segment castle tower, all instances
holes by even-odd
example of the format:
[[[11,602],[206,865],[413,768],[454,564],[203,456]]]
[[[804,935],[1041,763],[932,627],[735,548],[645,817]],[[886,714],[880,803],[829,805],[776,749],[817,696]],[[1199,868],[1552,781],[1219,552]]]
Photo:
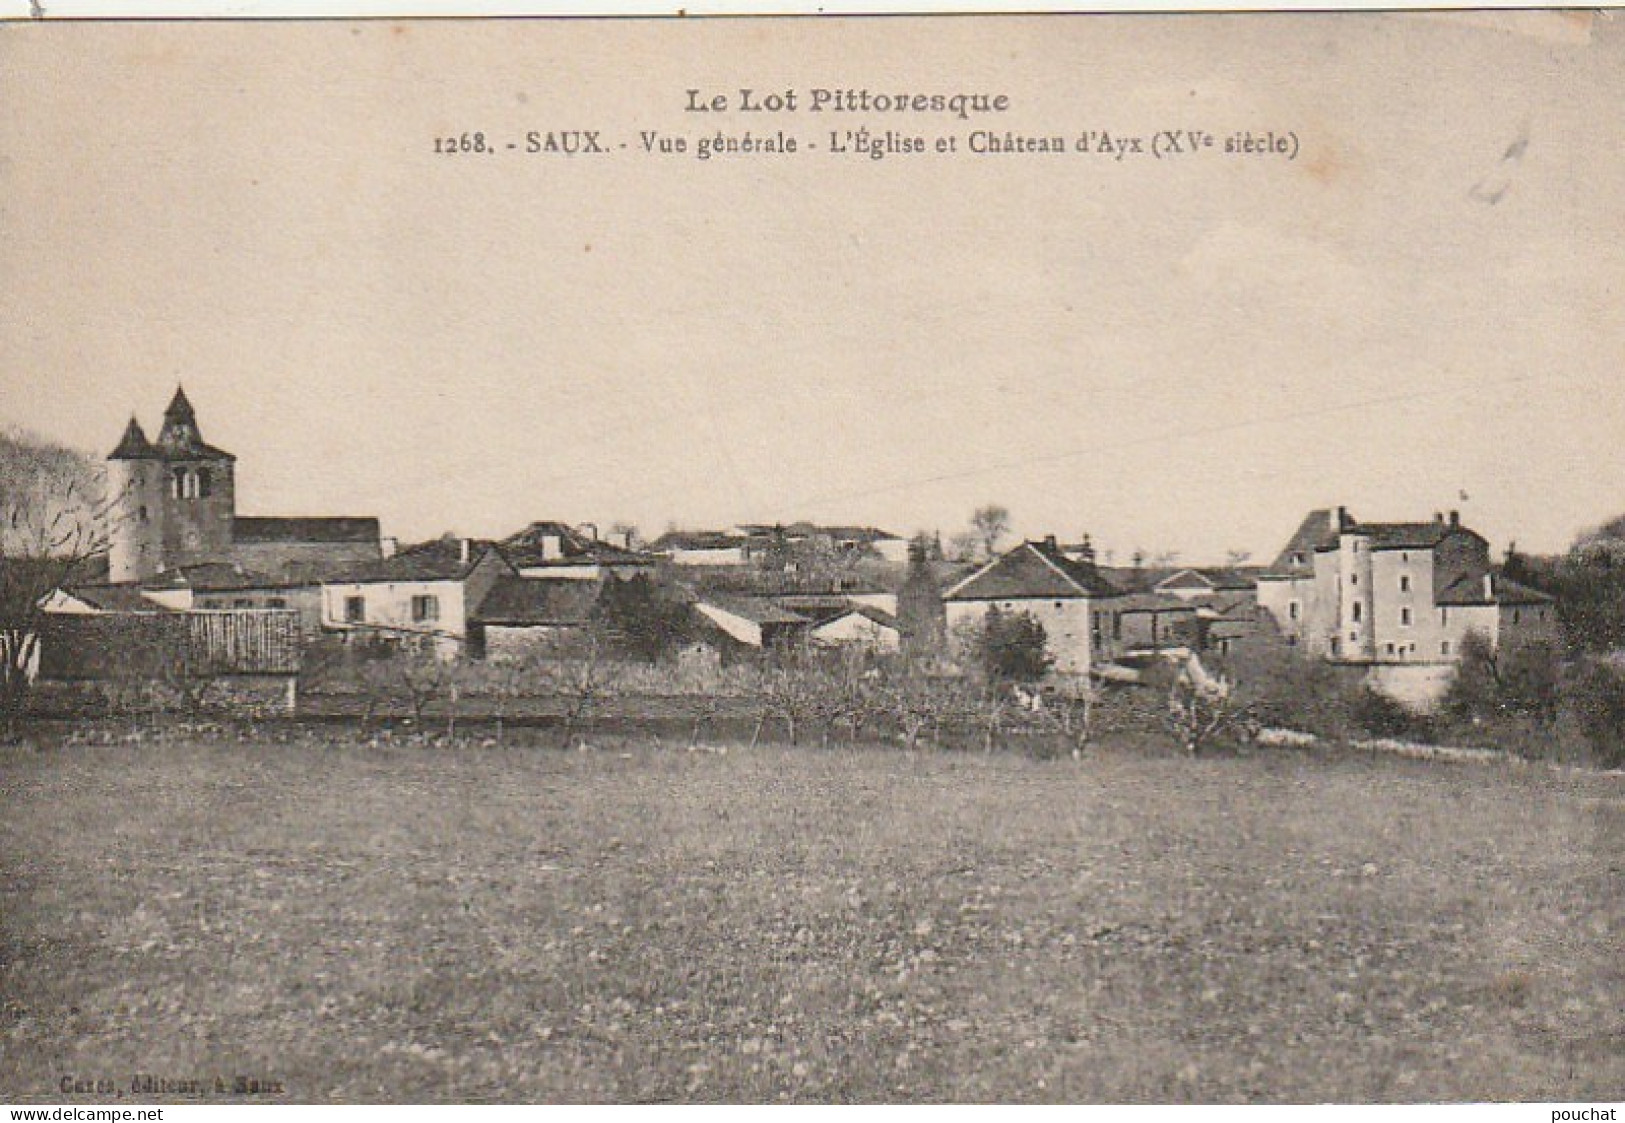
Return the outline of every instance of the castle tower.
[[[160,526],[163,472],[160,453],[149,441],[137,420],[132,416],[119,444],[108,457],[107,480],[108,485],[107,530],[109,541],[109,579],[116,582],[140,581],[152,576],[160,568],[162,540]]]
[[[191,403],[179,387],[166,412],[157,443],[150,443],[134,418],[109,460],[110,512],[110,578],[115,581],[141,581],[163,570],[206,561],[227,559],[231,551],[235,514],[234,455],[204,443]]]

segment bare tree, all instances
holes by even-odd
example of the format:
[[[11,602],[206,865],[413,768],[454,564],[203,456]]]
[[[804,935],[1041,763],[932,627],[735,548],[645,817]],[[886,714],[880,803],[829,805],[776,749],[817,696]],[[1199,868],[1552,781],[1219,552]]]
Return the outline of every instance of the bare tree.
[[[999,542],[1008,533],[1010,526],[1010,512],[1005,506],[990,503],[976,509],[972,516],[971,524],[980,541],[985,557],[991,558],[996,554]]]
[[[41,624],[52,593],[86,576],[95,558],[106,552],[109,505],[100,480],[83,458],[67,450],[7,437],[0,469],[0,718],[8,727],[22,710],[37,667]]]
[[[565,747],[586,747],[586,736],[591,733],[598,708],[614,687],[613,667],[603,657],[602,645],[595,635],[588,639],[583,650],[573,656],[553,660],[548,667],[548,677],[553,690],[565,700],[564,722],[561,733]]]
[[[949,561],[964,563],[978,560],[981,556],[982,540],[974,530],[967,530],[951,536],[946,548],[947,557]]]
[[[1095,705],[1098,697],[1092,684],[1083,683],[1071,694],[1049,700],[1037,714],[1041,721],[1050,731],[1059,736],[1074,760],[1081,760],[1093,742],[1095,731]]]
[[[756,679],[755,685],[761,707],[751,741],[751,747],[755,747],[768,720],[775,718],[783,722],[791,746],[798,744],[800,727],[817,713],[818,692],[809,669],[803,660],[782,657],[779,661],[763,667]]]
[[[1237,717],[1233,685],[1228,679],[1207,671],[1194,655],[1186,660],[1170,686],[1166,721],[1169,729],[1187,753],[1196,756]]]

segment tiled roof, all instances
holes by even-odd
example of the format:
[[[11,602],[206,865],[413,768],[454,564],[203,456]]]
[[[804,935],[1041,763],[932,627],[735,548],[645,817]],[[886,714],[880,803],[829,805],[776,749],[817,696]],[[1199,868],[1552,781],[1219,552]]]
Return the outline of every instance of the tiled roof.
[[[540,548],[548,538],[558,538],[561,552],[566,555],[584,552],[591,545],[590,540],[570,526],[554,520],[540,520],[531,522],[523,529],[501,541],[504,547],[525,548]]]
[[[65,590],[69,595],[93,608],[107,612],[134,613],[155,613],[173,611],[167,607],[143,596],[139,587],[133,584],[109,584],[105,585],[78,585]]]
[[[156,589],[179,589],[188,588],[198,592],[220,592],[233,590],[288,587],[300,583],[288,581],[283,575],[254,570],[231,562],[207,562],[164,571],[143,583],[144,587]]]
[[[716,608],[756,624],[804,624],[810,622],[807,617],[780,607],[765,599],[746,597],[707,595],[702,596],[698,603]]]
[[[1468,571],[1457,576],[1435,594],[1435,602],[1440,606],[1507,605],[1542,605],[1552,603],[1556,598],[1497,574],[1490,574],[1491,590],[1485,590],[1485,575],[1483,571]]]
[[[656,565],[658,560],[649,554],[625,549],[607,542],[586,538],[560,523],[539,522],[502,541],[501,547],[505,556],[515,565],[522,568],[557,566],[615,565]],[[547,538],[557,538],[559,554],[549,556],[545,542]]]
[[[1368,538],[1375,549],[1426,549],[1434,547],[1454,530],[1461,529],[1439,521],[1417,522],[1356,523],[1350,528],[1351,532]]]
[[[237,516],[233,523],[233,541],[244,543],[377,543],[381,538],[379,520],[373,517],[263,517]]]
[[[477,622],[499,625],[580,625],[587,621],[599,597],[600,589],[596,582],[571,579],[530,578],[504,575],[497,579],[471,617]]]
[[[463,559],[460,540],[441,539],[404,549],[390,557],[364,563],[344,571],[330,579],[334,583],[356,583],[369,584],[397,582],[461,580],[489,553],[496,550],[495,544],[487,541],[471,541],[467,559]]]
[[[1093,566],[1067,558],[1056,548],[1044,542],[1026,541],[1005,553],[947,591],[943,599],[959,601],[1032,598],[1041,599],[1064,599],[1082,597],[1115,597],[1123,594]]]
[[[1216,591],[1235,591],[1251,589],[1256,586],[1256,580],[1248,574],[1232,568],[1194,567],[1181,570],[1157,583],[1157,588],[1175,589],[1210,589]]]
[[[660,551],[683,550],[711,550],[737,548],[746,544],[747,538],[742,535],[709,531],[671,531],[662,535],[649,545],[649,550]]]
[[[1313,568],[1312,555],[1321,544],[1335,537],[1336,512],[1330,509],[1317,509],[1309,512],[1270,567],[1271,574],[1294,574],[1311,572]]]
[[[898,540],[899,536],[873,526],[826,526],[803,520],[788,524],[740,524],[738,529],[751,537],[764,537],[780,534],[792,539],[816,536],[826,536],[835,540],[869,543],[885,540]]]

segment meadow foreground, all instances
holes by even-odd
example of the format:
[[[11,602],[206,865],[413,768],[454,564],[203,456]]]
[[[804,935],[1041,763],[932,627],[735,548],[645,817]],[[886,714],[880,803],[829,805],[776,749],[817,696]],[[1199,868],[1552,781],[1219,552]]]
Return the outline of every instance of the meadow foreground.
[[[1329,750],[1185,759],[1148,747],[1108,746],[1079,763],[994,755],[777,747],[689,753],[638,743],[576,754],[543,747],[370,746],[338,730],[276,742],[208,735],[104,746],[51,744],[0,749],[0,1099],[96,1102],[96,1094],[64,1094],[62,1080],[108,1081],[130,1099],[187,1100],[187,1094],[131,1096],[131,1080],[263,1080],[281,1101],[1267,1101],[1616,1100],[1625,1095],[1625,780],[1616,775],[1400,761]]]

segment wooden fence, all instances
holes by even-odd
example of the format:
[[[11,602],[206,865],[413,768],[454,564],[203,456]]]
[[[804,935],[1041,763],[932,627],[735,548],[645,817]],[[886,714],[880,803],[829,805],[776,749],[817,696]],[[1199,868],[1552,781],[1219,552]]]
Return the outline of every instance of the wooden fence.
[[[295,610],[236,610],[154,613],[54,614],[47,617],[40,630],[40,678],[65,680],[162,679],[176,676],[257,675],[296,675],[300,668],[302,638],[299,614]]]

